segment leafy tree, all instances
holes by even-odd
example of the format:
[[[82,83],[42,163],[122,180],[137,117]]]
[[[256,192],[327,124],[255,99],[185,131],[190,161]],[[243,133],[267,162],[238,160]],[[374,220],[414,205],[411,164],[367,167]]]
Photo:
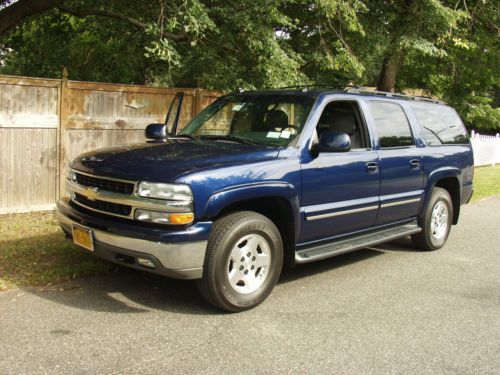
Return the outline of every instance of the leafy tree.
[[[145,2],[137,0],[0,0],[0,73],[56,77],[64,64],[74,79],[214,88],[222,89],[274,87],[310,83],[339,85],[352,84],[374,86],[385,91],[419,88],[431,95],[445,99],[457,108],[470,127],[491,131],[500,129],[499,100],[500,6],[497,0],[246,0],[233,1],[213,0],[181,0]]]

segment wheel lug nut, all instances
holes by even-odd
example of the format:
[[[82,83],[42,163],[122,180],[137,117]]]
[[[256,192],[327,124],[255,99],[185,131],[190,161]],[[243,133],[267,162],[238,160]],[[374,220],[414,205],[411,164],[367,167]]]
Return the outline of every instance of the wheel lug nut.
[[[239,270],[240,268],[240,271],[242,271],[244,267],[242,266],[240,266]]]
[[[256,257],[254,255],[252,258],[252,261],[255,261],[256,259]]]
[[[249,251],[247,254],[247,257],[250,257],[251,255],[251,253]]]
[[[243,256],[241,259],[242,262],[246,260],[245,259]]]
[[[248,270],[245,270],[244,273],[245,275],[248,274]]]
[[[255,266],[252,265],[251,268],[251,270],[254,270]]]

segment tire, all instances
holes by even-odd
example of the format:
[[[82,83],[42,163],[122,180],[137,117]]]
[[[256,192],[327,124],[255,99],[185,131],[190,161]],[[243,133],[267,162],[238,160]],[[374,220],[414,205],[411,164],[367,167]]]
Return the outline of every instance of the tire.
[[[423,250],[430,251],[439,249],[444,245],[449,235],[453,216],[453,207],[451,198],[448,192],[444,189],[436,187],[432,191],[430,199],[424,211],[424,215],[419,221],[422,231],[416,234],[412,235],[412,240],[417,247]]]
[[[202,279],[196,281],[197,287],[204,299],[216,307],[229,312],[238,312],[250,309],[256,306],[266,299],[273,289],[280,275],[283,262],[283,245],[281,235],[274,223],[266,217],[255,212],[247,211],[240,211],[223,216],[215,222],[209,237],[205,259]]]

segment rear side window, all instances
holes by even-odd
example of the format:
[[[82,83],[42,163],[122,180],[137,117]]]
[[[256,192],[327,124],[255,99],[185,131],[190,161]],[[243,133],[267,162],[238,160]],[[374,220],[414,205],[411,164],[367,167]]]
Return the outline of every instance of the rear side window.
[[[374,101],[370,101],[370,107],[374,122],[378,135],[381,148],[402,147],[414,145],[414,141],[407,118],[402,108],[398,104]]]
[[[440,105],[416,103],[411,103],[411,106],[423,131],[423,137],[428,145],[457,144],[469,144],[466,130],[460,118],[454,110],[448,107]]]

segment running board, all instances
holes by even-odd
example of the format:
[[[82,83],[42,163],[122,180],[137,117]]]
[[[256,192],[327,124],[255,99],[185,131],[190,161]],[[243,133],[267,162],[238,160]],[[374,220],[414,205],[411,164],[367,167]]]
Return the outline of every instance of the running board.
[[[306,263],[327,258],[379,244],[420,232],[421,230],[416,221],[411,223],[407,224],[380,230],[366,234],[321,245],[297,251],[295,254],[295,262],[299,264],[302,263]]]

